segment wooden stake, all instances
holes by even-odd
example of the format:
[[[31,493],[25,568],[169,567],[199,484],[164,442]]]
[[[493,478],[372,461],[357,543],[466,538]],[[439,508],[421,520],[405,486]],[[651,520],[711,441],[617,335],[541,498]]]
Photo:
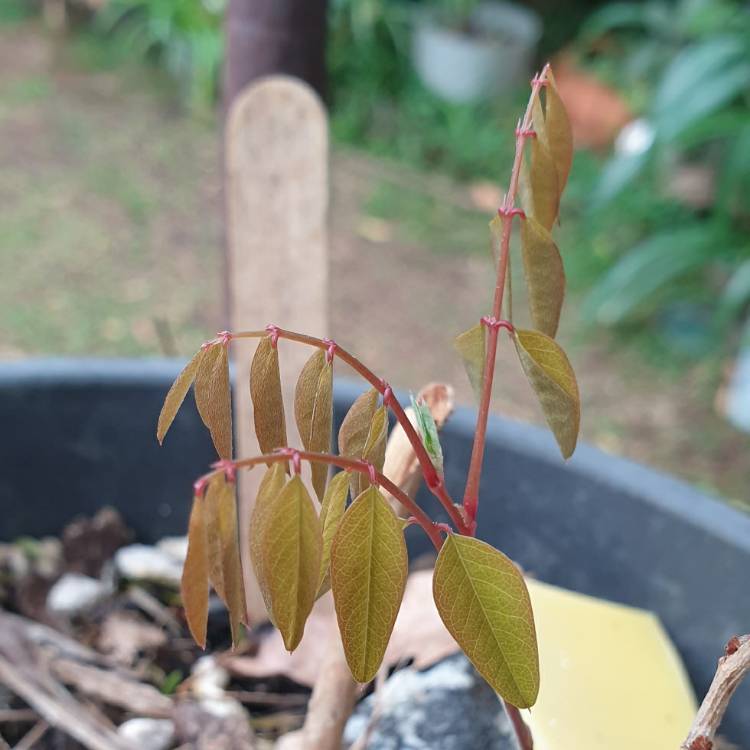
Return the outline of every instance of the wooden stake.
[[[289,77],[273,76],[252,84],[234,100],[226,122],[226,188],[229,258],[228,264],[232,330],[255,329],[271,324],[324,337],[328,332],[328,259],[326,222],[328,202],[328,140],[327,117],[318,96],[305,84]],[[235,344],[235,426],[238,456],[249,456],[259,453],[254,433],[248,383],[252,347]],[[287,415],[287,433],[290,445],[300,445],[292,414],[293,392],[297,376],[310,353],[307,348],[280,342],[282,377]],[[265,620],[265,610],[251,570],[246,544],[241,544],[249,623]],[[246,534],[254,499],[262,473],[258,470],[242,476],[239,489],[239,518],[241,533]]]

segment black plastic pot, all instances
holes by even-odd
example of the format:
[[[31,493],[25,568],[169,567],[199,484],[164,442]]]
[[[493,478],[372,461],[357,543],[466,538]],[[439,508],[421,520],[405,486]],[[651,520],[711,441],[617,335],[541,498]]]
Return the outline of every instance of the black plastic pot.
[[[490,420],[479,524],[480,534],[545,581],[593,595],[653,610],[659,615],[680,650],[698,694],[705,692],[724,644],[732,635],[750,630],[750,599],[747,582],[750,569],[750,517],[666,476],[581,444],[571,462],[563,463],[547,431],[495,418]],[[213,460],[212,448],[192,404],[185,404],[162,448],[155,442],[155,422],[165,393],[182,363],[164,360],[30,360],[0,366],[0,424],[3,428],[0,455],[0,539],[55,534],[75,515],[90,514],[107,503],[118,508],[142,542],[185,532],[193,479]],[[474,428],[473,412],[459,408],[443,433],[447,483],[454,497],[461,494]],[[750,683],[736,694],[722,729],[733,741],[750,747]],[[337,386],[335,403],[337,421],[361,388],[344,381]],[[410,545],[414,554],[430,549],[419,529],[411,529]],[[419,499],[433,509],[431,496],[424,491]]]

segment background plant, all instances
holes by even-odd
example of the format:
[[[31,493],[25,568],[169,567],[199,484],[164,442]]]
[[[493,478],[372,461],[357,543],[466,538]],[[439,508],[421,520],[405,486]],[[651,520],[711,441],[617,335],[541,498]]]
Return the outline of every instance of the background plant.
[[[331,106],[331,130],[336,141],[424,169],[436,169],[461,179],[496,176],[496,165],[512,155],[513,140],[502,135],[515,124],[506,116],[514,106],[523,106],[523,92],[509,101],[489,101],[472,104],[450,104],[427,91],[413,72],[410,59],[412,18],[422,8],[454,9],[458,16],[466,16],[475,0],[446,0],[440,3],[399,0],[330,0],[327,51]],[[218,101],[223,48],[222,22],[227,0],[111,0],[94,16],[91,28],[116,57],[144,58],[166,69],[178,84],[181,96],[193,111],[204,112]],[[591,2],[577,2],[563,20],[553,3],[536,3],[539,11],[550,16],[540,50],[545,56],[573,37]]]
[[[590,294],[584,311],[591,320],[607,325],[639,324],[657,317],[669,324],[702,330],[702,337],[688,336],[685,349],[692,354],[705,352],[745,318],[750,292],[750,244],[747,239],[750,213],[744,196],[750,183],[750,19],[746,5],[730,1],[680,0],[673,2],[653,0],[646,3],[616,3],[593,15],[583,33],[583,46],[591,66],[626,92],[634,108],[642,114],[640,145],[611,157],[593,191],[592,209],[600,214],[601,231],[608,234],[606,270]],[[698,198],[683,187],[686,180],[698,181]]]
[[[474,30],[471,23],[471,17],[474,10],[478,4],[479,0],[440,0],[432,5],[440,22],[459,31],[470,33]]]
[[[157,436],[162,441],[192,384],[199,413],[210,433],[220,460],[196,482],[182,592],[188,623],[197,642],[205,646],[209,583],[227,605],[235,644],[247,615],[240,559],[246,544],[268,613],[290,651],[298,645],[315,600],[331,587],[348,666],[357,682],[371,681],[380,665],[402,600],[408,569],[404,527],[418,525],[438,551],[433,582],[435,602],[444,624],[485,679],[511,706],[528,707],[536,701],[539,685],[538,653],[530,600],[521,572],[504,554],[475,538],[480,483],[497,348],[501,331],[509,337],[565,459],[574,452],[579,430],[580,402],[575,376],[564,352],[555,341],[563,301],[565,281],[560,255],[551,233],[572,162],[572,131],[550,70],[534,79],[527,109],[516,131],[516,149],[506,198],[489,227],[498,271],[491,313],[455,340],[479,399],[478,420],[463,500],[458,506],[444,484],[438,434],[429,409],[419,409],[415,428],[388,383],[332,340],[320,339],[269,325],[264,330],[221,333],[201,347],[171,387],[158,421]],[[232,409],[228,367],[230,344],[245,339],[259,339],[249,372],[254,425],[262,455],[233,459]],[[425,483],[441,505],[450,523],[437,522],[383,473],[389,410],[400,424],[418,460]],[[293,411],[303,448],[288,448],[280,373],[279,340],[314,349],[298,377]],[[335,363],[345,363],[371,387],[355,401],[339,428],[337,454],[331,453],[333,373]],[[520,246],[534,330],[514,327],[508,272],[513,221],[520,221]],[[239,529],[235,492],[237,472],[267,466],[259,487],[249,530]],[[380,490],[394,497],[411,515],[405,523],[397,517]],[[310,466],[310,481],[318,502],[313,501],[302,479],[303,464]],[[329,467],[343,470],[329,481]],[[519,194],[524,208],[514,205]]]
[[[193,110],[201,111],[210,108],[216,100],[224,51],[222,23],[226,0],[108,0],[97,14],[94,21],[96,29],[105,36],[113,37],[134,55],[161,63],[180,84],[183,98]]]

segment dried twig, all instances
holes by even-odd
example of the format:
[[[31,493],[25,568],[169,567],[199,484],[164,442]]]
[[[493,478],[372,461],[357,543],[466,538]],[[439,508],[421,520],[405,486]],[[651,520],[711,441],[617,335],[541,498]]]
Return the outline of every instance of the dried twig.
[[[366,750],[369,744],[373,734],[381,718],[384,708],[384,688],[388,673],[388,669],[382,664],[376,676],[372,710],[368,723],[363,732],[351,746],[349,750]]]
[[[43,720],[39,720],[32,728],[29,732],[24,735],[20,742],[16,744],[13,750],[31,750],[35,745],[43,736],[49,728],[49,724]]]
[[[105,665],[109,665],[109,661],[101,654],[56,630],[48,626],[21,616],[5,612],[0,612],[0,632],[13,635],[13,639],[22,642],[26,648],[52,653],[58,656],[70,658],[74,660]],[[0,649],[5,643],[0,642]]]
[[[732,638],[727,645],[724,656],[719,659],[716,673],[709,689],[700,707],[687,737],[681,746],[682,750],[713,750],[715,736],[731,699],[735,691],[750,670],[750,634]]]
[[[247,704],[293,708],[306,706],[309,702],[309,695],[305,693],[274,693],[262,691],[227,690],[225,694],[241,703]]]
[[[285,735],[277,745],[277,750],[339,750],[345,725],[353,710],[359,685],[353,678],[346,661],[340,636],[333,620],[328,649],[310,700],[303,728],[298,731]]]
[[[19,722],[35,722],[38,718],[35,712],[30,709],[4,709],[0,711],[0,723]]]
[[[143,716],[165,716],[171,713],[174,702],[151,685],[141,682],[133,671],[116,666],[112,661],[63,634],[48,627],[16,615],[0,612],[0,629],[4,635],[0,643],[0,681],[21,698],[50,725],[60,729],[91,750],[116,750],[129,747],[113,730],[96,706],[87,706],[75,698],[62,683],[74,686],[80,693]]]
[[[58,659],[50,664],[51,671],[59,680],[74,687],[83,694],[94,697],[107,704],[121,707],[139,716],[156,717],[168,717],[173,709],[173,700],[152,686],[129,678],[112,669],[106,670],[68,660]]]
[[[70,694],[57,684],[37,674],[31,669],[20,669],[2,656],[0,656],[0,681],[14,693],[20,697],[51,725],[60,729],[90,750],[132,750],[131,746],[125,743],[115,733],[100,725],[87,711],[83,710]]]
[[[171,632],[173,636],[179,636],[182,631],[181,626],[168,607],[163,604],[155,597],[142,587],[133,584],[128,589],[125,596],[129,601],[150,616],[158,623]]]

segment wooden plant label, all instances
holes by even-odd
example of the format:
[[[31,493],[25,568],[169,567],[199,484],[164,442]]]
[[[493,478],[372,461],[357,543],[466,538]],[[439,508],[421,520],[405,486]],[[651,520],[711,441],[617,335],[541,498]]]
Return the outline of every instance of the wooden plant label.
[[[326,224],[328,201],[328,136],[327,117],[321,101],[308,85],[287,76],[270,76],[251,85],[234,100],[226,122],[226,190],[228,258],[231,328],[237,330],[271,324],[324,336],[328,331],[328,261]],[[258,453],[248,384],[253,342],[237,347],[233,350],[235,374],[234,419],[238,456]],[[309,350],[282,344],[278,347],[282,365],[282,390],[286,403],[293,404],[296,376],[309,356]],[[243,473],[239,487],[240,529],[248,529],[252,507],[263,472]],[[243,569],[250,622],[265,619],[265,609],[243,543]],[[291,408],[286,414],[286,433],[291,444],[300,444]]]

